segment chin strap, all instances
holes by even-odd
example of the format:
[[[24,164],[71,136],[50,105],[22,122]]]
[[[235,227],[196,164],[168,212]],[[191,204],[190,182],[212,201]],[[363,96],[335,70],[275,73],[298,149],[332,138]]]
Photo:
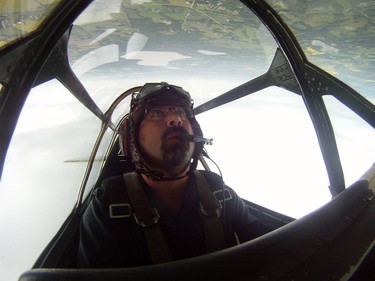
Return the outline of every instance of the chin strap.
[[[190,164],[189,171],[184,174],[184,175],[173,177],[165,177],[163,173],[152,170],[147,167],[142,163],[144,162],[139,161],[139,162],[135,164],[135,172],[139,174],[142,174],[154,181],[173,181],[181,179],[186,177],[193,173],[195,169],[195,166],[193,171],[193,166],[193,162]]]
[[[188,172],[185,174],[181,176],[175,177],[165,177],[164,175],[160,174],[160,175],[150,172],[143,170],[139,171],[137,171],[137,173],[142,174],[143,174],[149,178],[154,181],[173,181],[181,179],[185,177],[189,176],[190,173]]]

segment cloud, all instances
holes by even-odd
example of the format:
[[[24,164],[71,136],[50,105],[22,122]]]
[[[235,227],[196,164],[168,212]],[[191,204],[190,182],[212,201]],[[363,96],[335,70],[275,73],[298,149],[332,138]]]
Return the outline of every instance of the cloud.
[[[88,44],[90,45],[94,44],[98,42],[106,37],[115,31],[117,30],[113,28],[109,29],[108,29],[104,32],[98,36],[92,41]]]
[[[126,55],[122,56],[121,57],[128,60],[138,60],[140,61],[136,64],[147,66],[169,66],[169,63],[180,60],[192,58],[189,56],[185,56],[180,54],[176,52],[169,52],[147,51],[138,51],[140,52],[135,52],[127,53]]]
[[[134,33],[129,40],[127,46],[126,54],[130,54],[136,52],[138,52],[142,50],[146,44],[148,40],[148,37],[142,34],[138,33]]]
[[[196,52],[206,55],[210,55],[208,56],[213,55],[224,55],[227,53],[221,52],[216,52],[205,50],[199,50]]]
[[[110,44],[112,45],[107,45],[96,49],[96,50],[86,54],[73,63],[72,68],[77,76],[79,77],[90,70],[107,63],[116,62],[119,60],[119,47],[115,44]]]

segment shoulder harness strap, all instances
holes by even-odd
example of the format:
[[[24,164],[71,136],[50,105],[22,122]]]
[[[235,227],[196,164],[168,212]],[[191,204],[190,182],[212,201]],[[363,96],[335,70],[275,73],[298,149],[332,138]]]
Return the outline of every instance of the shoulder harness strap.
[[[214,197],[205,177],[202,172],[196,170],[195,172],[194,172],[197,178],[197,183],[198,194],[200,201],[200,212],[203,224],[205,234],[206,246],[206,251],[207,253],[216,251],[224,248],[224,233],[222,225],[219,218],[221,214],[221,205],[219,201]]]
[[[133,172],[124,174],[125,185],[126,185],[130,200],[134,210],[134,217],[137,223],[141,226],[144,231],[147,244],[151,258],[154,264],[172,261],[173,259],[172,255],[168,247],[163,234],[158,223],[160,217],[156,209],[151,206],[142,186],[142,184],[137,174]]]
[[[142,184],[137,174],[133,172],[124,174],[124,179],[125,183],[133,210],[133,215],[138,225],[143,229],[151,258],[154,264],[173,261],[172,255],[168,247],[163,234],[158,223],[160,217],[156,209],[151,206],[142,186]],[[220,221],[221,209],[221,204],[214,196],[205,177],[202,172],[195,170],[195,174],[197,178],[197,186],[200,203],[200,213],[202,220],[205,235],[206,251],[208,253],[223,249],[224,247],[224,233],[222,225]],[[124,206],[129,204],[120,204]]]

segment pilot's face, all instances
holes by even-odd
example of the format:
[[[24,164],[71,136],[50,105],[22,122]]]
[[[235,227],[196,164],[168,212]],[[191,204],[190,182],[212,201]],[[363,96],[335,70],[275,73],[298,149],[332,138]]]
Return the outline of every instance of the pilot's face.
[[[188,141],[187,136],[193,134],[193,131],[190,122],[185,113],[184,108],[172,106],[159,106],[151,109],[146,112],[140,124],[139,131],[139,141],[140,151],[146,165],[150,168],[162,172],[171,176],[175,176],[186,171],[190,163],[194,147],[194,143]]]

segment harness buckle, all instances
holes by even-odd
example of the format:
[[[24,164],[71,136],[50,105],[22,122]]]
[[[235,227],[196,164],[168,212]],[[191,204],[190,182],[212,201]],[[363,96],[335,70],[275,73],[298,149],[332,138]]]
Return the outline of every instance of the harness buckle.
[[[231,192],[227,189],[229,188],[225,188],[224,191],[222,189],[212,192],[214,197],[219,203],[221,208],[223,207],[222,204],[224,201],[228,201],[233,199]]]
[[[109,206],[109,210],[110,218],[117,219],[122,218],[126,218],[130,217],[131,213],[131,208],[130,204],[126,203],[121,203],[119,204],[110,204]]]
[[[221,206],[220,202],[216,201],[218,202],[218,206],[213,209],[214,208],[209,209],[205,208],[205,206],[200,202],[199,201],[200,209],[200,213],[205,216],[215,216],[220,217],[221,213]],[[214,210],[214,212],[211,211]]]
[[[137,217],[138,216],[134,213],[133,215],[135,220],[138,225],[144,228],[147,228],[152,227],[152,226],[157,224],[160,218],[160,216],[156,208],[152,208],[152,217],[144,218],[145,219]]]

